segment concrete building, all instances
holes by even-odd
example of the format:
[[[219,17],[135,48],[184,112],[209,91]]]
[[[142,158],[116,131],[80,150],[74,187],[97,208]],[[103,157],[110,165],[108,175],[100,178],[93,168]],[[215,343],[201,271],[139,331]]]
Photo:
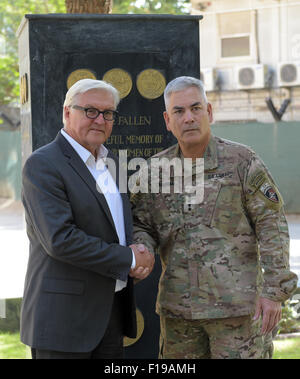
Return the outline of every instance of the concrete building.
[[[260,122],[287,121],[300,121],[300,0],[213,0],[209,1],[197,0],[191,0],[191,14],[201,14],[205,17],[200,23],[200,48],[201,76],[205,84],[209,100],[213,103],[215,122]]]

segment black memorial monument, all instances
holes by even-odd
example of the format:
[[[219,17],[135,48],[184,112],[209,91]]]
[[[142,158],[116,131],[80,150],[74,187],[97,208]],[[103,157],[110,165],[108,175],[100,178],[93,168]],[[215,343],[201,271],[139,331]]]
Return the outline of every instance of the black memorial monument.
[[[113,133],[105,145],[118,155],[118,150],[127,150],[127,158],[147,158],[177,142],[171,133],[167,132],[162,115],[164,108],[163,92],[167,82],[178,76],[185,75],[200,77],[199,46],[199,21],[203,16],[143,15],[114,15],[50,14],[48,15],[26,15],[18,29],[19,47],[21,100],[21,118],[23,159],[27,158],[32,151],[50,142],[62,127],[62,109],[65,95],[69,87],[78,80],[84,78],[94,78],[109,81],[120,91],[121,101],[118,109],[120,113],[113,127]],[[136,285],[139,330],[137,340],[125,339],[126,358],[158,358],[159,318],[155,313],[155,305],[158,281],[160,273],[160,263],[157,257],[155,268],[149,277]]]

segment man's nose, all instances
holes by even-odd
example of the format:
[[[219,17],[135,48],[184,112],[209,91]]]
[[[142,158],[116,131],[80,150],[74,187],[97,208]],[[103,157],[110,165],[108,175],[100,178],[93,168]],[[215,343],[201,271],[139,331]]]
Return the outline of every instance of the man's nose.
[[[105,119],[104,118],[103,113],[99,113],[99,114],[94,120],[95,124],[96,123],[102,124],[105,123]]]
[[[194,121],[194,117],[192,112],[190,111],[192,110],[186,110],[184,114],[184,122],[188,122],[186,123],[192,122]]]

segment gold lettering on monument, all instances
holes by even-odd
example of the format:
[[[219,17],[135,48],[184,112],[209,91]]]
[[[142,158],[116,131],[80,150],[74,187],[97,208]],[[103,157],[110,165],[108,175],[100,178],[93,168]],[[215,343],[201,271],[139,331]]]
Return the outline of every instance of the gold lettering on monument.
[[[164,149],[162,148],[147,148],[143,149],[141,148],[138,148],[134,149],[127,149],[127,157],[130,158],[136,158],[140,157],[149,158],[154,155],[158,153]],[[112,148],[111,150],[114,155],[118,156],[120,150]]]
[[[110,145],[111,144],[121,145],[124,144],[124,136],[122,135],[112,135],[107,139],[106,144]]]
[[[127,152],[127,157],[129,158],[133,158],[142,157],[149,158],[154,155],[163,150],[163,148],[136,148],[134,149],[128,149]]]
[[[150,135],[146,134],[148,135],[111,135],[106,142],[107,145],[114,144],[120,145],[124,144],[129,145],[134,145],[138,144],[142,145],[151,144],[161,144],[163,140],[163,135],[159,134],[155,135]]]
[[[151,124],[151,116],[124,116],[120,115],[117,120],[116,125],[129,126],[150,126]]]
[[[123,149],[127,151],[127,157],[132,158],[141,157],[148,158],[154,155],[163,150],[163,147],[154,147],[150,145],[157,144],[161,144],[164,136],[161,134],[151,135],[145,134],[143,135],[111,135],[106,142],[106,145],[118,145],[120,149]],[[118,156],[118,149],[112,149],[113,153]]]

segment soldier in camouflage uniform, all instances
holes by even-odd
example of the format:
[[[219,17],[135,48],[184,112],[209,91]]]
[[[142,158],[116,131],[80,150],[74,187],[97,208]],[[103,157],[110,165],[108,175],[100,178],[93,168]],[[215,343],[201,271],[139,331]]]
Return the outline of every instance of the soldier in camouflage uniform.
[[[167,128],[178,139],[178,144],[156,155],[156,158],[180,159],[204,157],[204,198],[200,204],[187,204],[185,192],[176,193],[174,187],[176,180],[176,167],[171,166],[170,193],[132,193],[135,241],[146,245],[151,252],[159,250],[162,266],[156,309],[161,321],[160,358],[265,358],[264,339],[268,337],[281,318],[281,303],[290,297],[297,284],[297,276],[289,270],[289,239],[287,222],[284,215],[282,198],[267,168],[258,156],[247,146],[213,136],[209,130],[212,119],[212,107],[207,101],[201,82],[197,78],[181,77],[169,83],[165,90],[166,111],[164,115]],[[137,187],[142,176],[140,171]]]

